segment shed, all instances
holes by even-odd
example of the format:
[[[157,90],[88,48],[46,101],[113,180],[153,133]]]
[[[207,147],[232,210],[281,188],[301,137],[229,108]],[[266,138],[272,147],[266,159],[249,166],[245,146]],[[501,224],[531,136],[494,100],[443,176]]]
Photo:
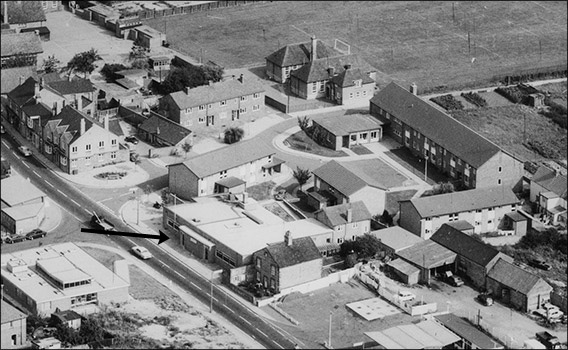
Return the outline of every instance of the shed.
[[[505,218],[504,223],[506,229],[510,229],[514,231],[515,235],[522,236],[526,235],[528,223],[528,218],[516,211],[505,214]]]
[[[504,349],[504,346],[499,342],[482,332],[469,322],[451,313],[447,314],[435,316],[434,318],[445,327],[460,337],[462,343],[459,348],[470,349]]]
[[[452,345],[460,341],[460,337],[433,320],[426,320],[419,323],[392,327],[382,331],[370,332],[363,333],[384,348],[389,349],[412,349],[451,348]]]
[[[417,243],[396,253],[396,255],[410,263],[421,270],[421,276],[419,280],[429,284],[431,275],[444,271],[451,270],[455,270],[454,268],[457,254],[437,243],[431,240],[426,240]]]
[[[394,254],[399,251],[409,247],[419,242],[423,241],[423,239],[399,226],[393,226],[388,228],[372,231],[369,233],[379,239],[381,244],[381,249],[385,250],[385,255],[390,255]]]
[[[419,275],[421,270],[416,267],[402,259],[396,259],[387,263],[387,266],[405,283],[409,285],[413,285],[418,283]]]

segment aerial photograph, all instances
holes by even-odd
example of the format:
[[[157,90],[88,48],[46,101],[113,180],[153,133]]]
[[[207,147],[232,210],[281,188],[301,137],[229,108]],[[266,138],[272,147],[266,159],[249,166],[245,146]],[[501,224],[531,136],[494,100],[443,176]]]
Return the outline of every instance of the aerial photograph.
[[[568,211],[568,109],[568,1],[93,1],[77,1],[0,1],[1,45],[1,226],[1,349],[568,349]]]

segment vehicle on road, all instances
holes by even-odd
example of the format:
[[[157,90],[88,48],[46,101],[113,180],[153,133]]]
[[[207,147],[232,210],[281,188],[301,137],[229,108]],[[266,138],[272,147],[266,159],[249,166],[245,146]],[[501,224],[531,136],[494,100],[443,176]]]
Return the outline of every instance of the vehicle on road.
[[[146,248],[139,246],[135,246],[131,248],[132,253],[142,259],[146,260],[152,258],[153,256]]]
[[[91,219],[91,225],[96,228],[99,229],[106,231],[117,231],[113,224],[111,223],[107,220],[101,215],[97,215],[94,211],[94,214]]]
[[[11,165],[7,159],[1,158],[1,176],[0,178],[3,179],[9,177],[11,174]]]
[[[5,240],[6,243],[10,244],[22,242],[27,240],[26,236],[20,235],[14,235],[7,237]]]
[[[28,146],[19,146],[18,149],[21,154],[27,157],[32,155],[32,153]]]
[[[40,229],[35,229],[33,230],[27,234],[26,235],[26,239],[31,240],[32,240],[36,238],[41,238],[46,236],[47,232],[44,231]]]
[[[551,265],[547,264],[544,260],[536,259],[532,259],[528,261],[528,265],[536,268],[548,271],[549,270],[552,268]]]
[[[126,138],[125,136],[125,141],[128,142],[135,144],[138,144],[139,142],[139,140],[134,136],[127,136]]]
[[[560,340],[556,337],[545,331],[541,332],[538,332],[534,335],[536,335],[536,339],[544,345],[545,345],[547,349],[561,349],[562,347]]]
[[[491,297],[489,293],[480,293],[476,298],[476,300],[485,306],[489,306],[493,305],[494,301],[492,297]]]

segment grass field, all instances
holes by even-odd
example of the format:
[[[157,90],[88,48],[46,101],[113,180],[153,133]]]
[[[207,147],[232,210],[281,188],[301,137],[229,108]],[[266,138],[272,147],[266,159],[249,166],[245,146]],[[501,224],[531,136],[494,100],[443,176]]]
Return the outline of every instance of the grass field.
[[[331,45],[336,38],[351,44],[351,53],[359,53],[372,65],[401,83],[416,82],[420,88],[465,84],[516,70],[565,64],[567,56],[567,2],[534,1],[530,2],[511,1],[459,2],[350,2],[346,1],[298,2],[285,1],[251,5],[214,10],[209,12],[144,21],[161,32],[167,27],[167,37],[173,48],[196,58],[202,58],[204,62],[211,60],[227,68],[233,68],[265,64],[265,57],[284,44],[307,41],[313,35]]]

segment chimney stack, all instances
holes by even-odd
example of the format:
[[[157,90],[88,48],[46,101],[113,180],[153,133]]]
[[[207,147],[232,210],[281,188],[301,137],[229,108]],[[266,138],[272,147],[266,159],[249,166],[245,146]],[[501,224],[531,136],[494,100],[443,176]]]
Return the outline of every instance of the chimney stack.
[[[156,128],[156,135],[160,135],[160,129],[158,125]]]
[[[76,100],[76,107],[78,111],[82,111],[83,107],[83,103],[82,96],[78,96]]]
[[[54,116],[58,114],[57,107],[57,102],[53,102],[52,108],[51,111],[52,115]]]
[[[186,94],[189,95],[190,93],[190,87],[186,87]]]
[[[285,234],[284,241],[286,246],[292,246],[293,242],[293,239],[290,231],[288,229]]]
[[[416,83],[412,83],[410,87],[410,92],[415,95],[418,95],[418,90],[417,85]]]
[[[107,113],[104,118],[104,127],[105,131],[109,131],[109,117]]]
[[[352,221],[352,208],[348,208],[346,214],[346,218],[348,223],[351,223]]]
[[[80,135],[83,135],[85,132],[85,127],[86,129],[85,123],[85,119],[81,117],[80,124]]]
[[[311,39],[311,52],[310,61],[314,62],[313,61],[317,58],[317,41],[315,36],[312,36]]]
[[[19,79],[19,85],[21,85],[25,82],[25,78],[24,76],[20,76]]]
[[[40,95],[40,87],[39,82],[35,81],[34,90],[34,97],[39,97]]]
[[[335,71],[334,67],[328,67],[328,72],[330,76],[334,76]]]
[[[244,75],[242,74],[239,75],[241,76],[237,79],[242,83],[244,83]]]
[[[345,70],[347,70],[351,69],[352,65],[351,64],[347,64],[344,66]]]

